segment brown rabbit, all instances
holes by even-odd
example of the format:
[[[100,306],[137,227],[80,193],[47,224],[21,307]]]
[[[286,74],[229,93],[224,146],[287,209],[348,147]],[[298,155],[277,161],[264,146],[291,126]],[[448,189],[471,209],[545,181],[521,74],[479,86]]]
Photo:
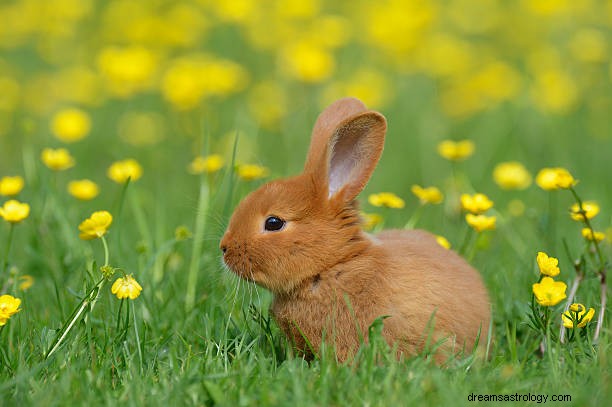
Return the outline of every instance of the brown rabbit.
[[[400,354],[413,355],[423,350],[426,343],[442,342],[435,355],[438,362],[463,349],[470,352],[480,334],[480,344],[486,341],[490,317],[490,305],[487,292],[477,271],[455,253],[440,246],[429,232],[418,230],[390,230],[371,236],[362,230],[356,197],[367,183],[382,153],[387,122],[381,114],[368,110],[358,99],[348,98],[336,101],[321,113],[314,127],[311,143],[303,173],[297,176],[267,183],[247,196],[236,208],[220,244],[225,264],[239,276],[269,289],[274,295],[271,312],[283,331],[299,350],[309,357],[325,342],[334,345],[338,360],[344,361],[355,353],[363,336],[366,341],[368,328],[377,317],[386,316],[382,333],[389,344],[396,344]]]

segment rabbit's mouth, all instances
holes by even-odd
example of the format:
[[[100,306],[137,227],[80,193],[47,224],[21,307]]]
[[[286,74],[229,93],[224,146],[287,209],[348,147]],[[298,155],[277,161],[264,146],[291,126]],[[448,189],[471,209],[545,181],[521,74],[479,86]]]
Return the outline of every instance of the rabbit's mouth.
[[[240,277],[248,281],[257,282],[255,278],[255,272],[253,268],[253,263],[249,257],[246,253],[236,253],[232,250],[227,250],[223,252],[222,261],[225,267],[232,272]]]

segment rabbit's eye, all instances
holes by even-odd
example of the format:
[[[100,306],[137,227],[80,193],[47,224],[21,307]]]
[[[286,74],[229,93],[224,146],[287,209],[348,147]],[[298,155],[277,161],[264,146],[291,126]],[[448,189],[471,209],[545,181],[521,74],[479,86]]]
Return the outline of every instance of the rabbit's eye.
[[[281,230],[284,226],[285,225],[285,221],[275,216],[269,216],[265,221],[264,227],[266,231],[277,231]]]

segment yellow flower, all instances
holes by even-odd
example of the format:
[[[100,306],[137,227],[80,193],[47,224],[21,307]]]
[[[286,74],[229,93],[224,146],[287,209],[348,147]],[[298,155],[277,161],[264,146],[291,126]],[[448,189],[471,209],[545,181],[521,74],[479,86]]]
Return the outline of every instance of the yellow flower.
[[[41,154],[41,158],[43,162],[46,166],[52,170],[57,171],[62,171],[73,167],[75,163],[74,158],[70,154],[68,150],[64,148],[53,149],[49,148],[45,148]]]
[[[368,197],[368,202],[372,205],[378,207],[385,207],[399,209],[403,208],[405,206],[405,202],[399,197],[393,193],[387,192],[382,192],[377,194],[373,194]]]
[[[68,143],[78,141],[87,136],[91,128],[91,121],[89,115],[85,112],[79,109],[69,108],[60,111],[53,116],[51,123],[51,130],[55,137],[64,142]]]
[[[30,275],[23,275],[18,278],[20,281],[18,288],[23,291],[25,291],[29,289],[34,283],[34,278]]]
[[[20,193],[24,186],[24,179],[20,176],[4,176],[0,181],[0,195],[5,196],[14,196]]]
[[[449,241],[444,237],[440,235],[436,235],[436,240],[439,245],[447,249],[451,249],[451,245]]]
[[[510,162],[504,162],[497,165],[494,170],[493,175],[494,180],[498,186],[499,186],[503,189],[524,189],[531,185],[532,179],[531,175],[523,165],[520,162],[512,161]]]
[[[576,328],[581,328],[585,327],[587,323],[591,321],[596,311],[591,307],[587,312],[584,304],[574,303],[569,308],[569,310],[563,313],[562,316],[563,325],[569,329],[573,329],[576,322]]]
[[[107,171],[108,177],[115,182],[120,184],[125,183],[129,178],[132,183],[133,182],[141,178],[143,171],[141,166],[136,160],[132,159],[125,159],[127,160],[117,161],[111,164]]]
[[[475,215],[470,213],[466,215],[466,221],[468,224],[470,226],[478,232],[490,230],[494,230],[496,227],[496,216]]]
[[[494,203],[485,195],[481,193],[477,193],[473,195],[465,194],[461,194],[460,198],[462,209],[475,214],[480,214],[486,211],[492,207]]]
[[[22,203],[18,201],[14,200],[8,200],[0,209],[0,217],[4,218],[5,221],[15,224],[20,222],[28,217],[30,212],[30,206],[26,203]]]
[[[265,167],[256,165],[247,164],[237,166],[237,171],[239,178],[244,180],[249,181],[260,179],[266,177],[270,171]]]
[[[132,275],[127,275],[122,278],[118,278],[113,284],[111,288],[111,292],[116,295],[118,299],[123,299],[128,298],[134,300],[141,294],[142,288],[138,282],[134,279]]]
[[[21,310],[19,307],[21,303],[20,299],[7,294],[0,296],[0,326],[5,325],[9,318]]]
[[[474,143],[470,140],[462,140],[457,142],[450,140],[445,140],[438,144],[438,153],[444,158],[451,161],[460,161],[466,159],[472,155],[475,149]]]
[[[554,167],[556,168],[544,168],[536,175],[536,184],[541,188],[545,190],[567,189],[575,185],[577,182],[566,168]]]
[[[536,260],[539,268],[540,272],[545,275],[551,277],[557,276],[560,272],[558,265],[558,259],[553,257],[549,257],[546,253],[542,252],[538,252]]]
[[[428,187],[424,188],[418,185],[413,185],[411,188],[412,193],[419,198],[421,204],[437,204],[441,203],[443,199],[443,195],[440,190],[436,187]]]
[[[555,281],[550,277],[543,277],[541,281],[538,283],[533,284],[532,289],[538,303],[543,306],[552,306],[556,305],[567,297],[565,292],[567,287],[565,283]]]
[[[98,185],[94,182],[87,179],[81,180],[75,180],[69,182],[67,188],[69,193],[74,197],[81,200],[90,200],[96,197],[99,193],[99,189]]]
[[[595,241],[599,242],[605,239],[605,233],[597,231],[591,231],[591,229],[587,228],[583,228],[582,231],[582,236],[586,239],[590,241]]]
[[[201,156],[196,157],[189,165],[189,172],[193,174],[210,173],[216,172],[221,169],[224,165],[224,158],[217,154],[209,155],[205,157]]]
[[[109,212],[105,211],[97,211],[92,214],[89,218],[85,220],[80,224],[78,228],[81,232],[79,235],[80,238],[84,240],[89,240],[101,237],[105,235],[113,220],[112,216]]]
[[[327,79],[333,73],[335,66],[334,56],[326,49],[313,42],[296,42],[285,48],[282,53],[282,66],[290,76],[302,81],[310,83],[318,83]]]
[[[371,230],[378,225],[382,223],[383,219],[381,215],[373,213],[361,213],[361,216],[363,224],[363,228],[366,230]]]
[[[584,212],[581,211],[578,203],[573,204],[570,209],[570,215],[573,220],[578,221],[584,221],[586,216],[589,220],[593,218],[599,213],[600,209],[599,205],[593,201],[583,201],[582,204],[582,208]]]

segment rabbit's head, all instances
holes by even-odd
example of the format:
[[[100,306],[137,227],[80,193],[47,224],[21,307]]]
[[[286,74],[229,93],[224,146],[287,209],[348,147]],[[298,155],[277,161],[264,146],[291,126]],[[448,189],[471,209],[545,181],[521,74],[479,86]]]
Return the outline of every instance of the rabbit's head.
[[[382,153],[386,128],[385,118],[381,114],[368,110],[358,99],[346,98],[335,102],[320,114],[314,127],[312,138],[303,173],[294,177],[270,182],[248,195],[235,209],[226,232],[220,243],[225,264],[240,277],[253,281],[277,294],[288,293],[303,283],[311,280],[335,265],[358,255],[368,245],[367,238],[361,231],[359,214],[355,198],[367,183]]]

